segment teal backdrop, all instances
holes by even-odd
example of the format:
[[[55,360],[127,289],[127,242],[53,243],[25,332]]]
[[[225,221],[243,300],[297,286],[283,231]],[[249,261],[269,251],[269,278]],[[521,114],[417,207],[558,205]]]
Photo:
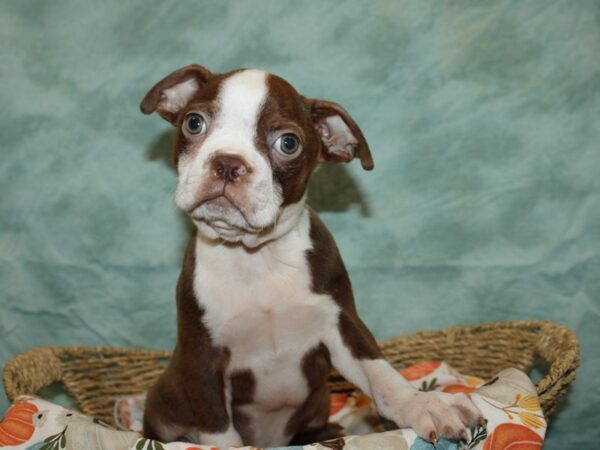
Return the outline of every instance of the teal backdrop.
[[[190,63],[200,63],[217,72],[244,66],[260,68],[282,75],[306,95],[334,100],[345,106],[364,130],[373,152],[376,170],[365,173],[358,163],[320,168],[311,184],[310,201],[334,233],[352,278],[360,314],[379,339],[420,330],[501,320],[550,319],[570,326],[582,341],[582,361],[578,377],[551,424],[546,449],[592,448],[600,443],[600,125],[600,3],[596,1],[245,1],[51,1],[2,0],[0,11],[0,364],[32,347],[64,344],[172,348],[175,336],[174,289],[189,225],[172,201],[176,179],[170,156],[171,126],[156,116],[144,117],[137,108],[145,92],[168,72]],[[2,396],[0,410],[8,404]]]

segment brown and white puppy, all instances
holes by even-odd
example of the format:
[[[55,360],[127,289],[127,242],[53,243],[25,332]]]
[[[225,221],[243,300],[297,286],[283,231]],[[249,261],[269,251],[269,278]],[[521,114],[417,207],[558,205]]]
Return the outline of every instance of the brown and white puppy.
[[[165,441],[184,440],[200,444],[273,446],[332,437],[328,425],[328,376],[332,366],[372,398],[380,413],[402,427],[412,427],[421,437],[434,441],[440,436],[456,439],[464,437],[464,429],[481,421],[480,413],[465,395],[417,392],[384,359],[372,335],[357,315],[350,281],[332,235],[305,202],[308,179],[319,162],[349,162],[357,156],[365,170],[374,168],[369,148],[358,126],[343,108],[332,102],[305,98],[282,78],[257,70],[241,70],[215,75],[197,64],[178,69],[155,85],[142,100],[141,109],[146,115],[156,111],[177,128],[174,153],[179,177],[175,201],[197,226],[189,242],[177,288],[178,339],[171,363],[147,397],[144,428],[147,436]]]

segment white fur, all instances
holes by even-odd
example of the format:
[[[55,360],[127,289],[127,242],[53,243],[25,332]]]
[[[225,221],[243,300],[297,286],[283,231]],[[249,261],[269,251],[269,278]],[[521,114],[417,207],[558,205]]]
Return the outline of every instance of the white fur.
[[[307,209],[302,209],[298,225],[284,235],[251,253],[241,246],[231,247],[216,244],[199,235],[196,245],[196,264],[194,287],[197,297],[205,311],[204,321],[216,345],[227,346],[231,352],[231,360],[226,377],[240,370],[251,369],[257,382],[253,404],[244,407],[243,411],[251,417],[256,434],[253,444],[263,446],[281,445],[292,437],[284,434],[285,426],[294,411],[301,406],[308,394],[308,387],[300,366],[303,356],[323,340],[327,330],[337,329],[338,306],[329,296],[316,294],[311,291],[311,276],[305,253],[311,246],[309,231],[310,224]]]
[[[200,443],[205,443],[210,445],[215,446],[219,449],[228,449],[231,447],[242,447],[243,445],[242,439],[231,423],[230,424],[226,431],[222,433],[199,433],[197,437]]]
[[[162,92],[160,103],[160,108],[170,112],[177,112],[186,105],[193,96],[199,87],[197,81],[192,78],[163,91]]]
[[[414,390],[408,382],[386,361],[382,359],[370,360],[360,360],[361,371],[369,381],[371,393],[369,394],[374,401],[377,408],[380,413],[385,416],[397,419],[399,415],[397,410],[404,408],[404,403],[403,399],[413,394]]]
[[[241,240],[246,234],[253,234],[273,224],[277,217],[282,200],[280,189],[273,183],[271,167],[255,146],[257,121],[268,90],[266,83],[267,73],[256,70],[245,70],[228,78],[221,87],[217,99],[217,115],[210,121],[206,139],[199,144],[199,148],[189,150],[191,157],[183,155],[178,162],[179,180],[175,200],[180,209],[189,210],[197,201],[197,193],[204,182],[210,178],[210,162],[216,153],[220,152],[238,156],[248,163],[252,172],[251,182],[247,187],[249,194],[249,201],[228,208],[207,204],[203,205],[194,212],[194,220],[200,231],[213,240],[219,238],[232,241]]]
[[[378,411],[381,415],[393,421],[400,427],[409,427],[414,429],[419,436],[428,439],[442,436],[454,439],[462,437],[465,427],[475,426],[481,417],[480,410],[464,395],[453,395],[440,392],[417,392],[385,359],[357,359],[352,356],[349,350],[343,343],[338,330],[332,330],[324,341],[330,352],[333,365],[344,377],[356,385],[373,400]]]

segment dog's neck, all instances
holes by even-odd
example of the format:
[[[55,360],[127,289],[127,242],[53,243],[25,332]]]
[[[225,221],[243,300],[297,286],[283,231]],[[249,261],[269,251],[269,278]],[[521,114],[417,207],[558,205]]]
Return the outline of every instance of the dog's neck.
[[[206,225],[203,226],[196,223],[198,229],[197,238],[201,243],[211,246],[242,247],[249,252],[254,252],[266,245],[278,240],[293,230],[298,226],[302,214],[306,207],[306,193],[299,202],[287,206],[282,209],[274,225],[266,229],[259,233],[242,233],[238,241],[230,241],[226,239],[219,238],[215,239],[203,233],[203,229]]]

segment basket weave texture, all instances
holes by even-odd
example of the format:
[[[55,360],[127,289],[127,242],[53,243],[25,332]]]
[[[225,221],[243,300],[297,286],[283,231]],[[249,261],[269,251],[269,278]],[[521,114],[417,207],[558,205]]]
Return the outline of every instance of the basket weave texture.
[[[485,324],[434,331],[421,332],[380,342],[383,353],[393,366],[399,369],[419,361],[430,360],[445,361],[463,373],[487,379],[506,367],[515,367],[527,373],[535,366],[544,373],[536,386],[546,418],[552,413],[558,401],[575,377],[575,370],[579,364],[579,343],[574,333],[566,327],[552,322],[530,321],[517,321]],[[36,394],[45,387],[60,381],[83,413],[114,425],[112,413],[116,397],[144,392],[150,388],[168,363],[170,352],[106,347],[50,347],[35,349],[17,356],[8,362],[3,373],[5,389],[10,401],[23,394]],[[335,372],[330,377],[332,392],[350,392],[357,389]]]

